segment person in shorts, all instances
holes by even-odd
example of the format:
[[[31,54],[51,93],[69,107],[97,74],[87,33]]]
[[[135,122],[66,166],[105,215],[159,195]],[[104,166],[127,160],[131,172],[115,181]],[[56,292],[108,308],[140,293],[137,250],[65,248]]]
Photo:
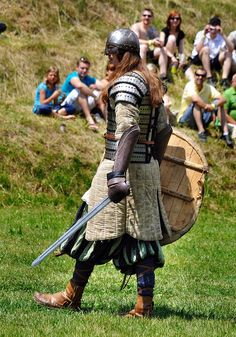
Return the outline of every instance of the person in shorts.
[[[152,25],[152,21],[154,16],[152,9],[148,8],[144,8],[141,15],[141,20],[135,23],[131,26],[131,30],[135,32],[139,39],[140,47],[140,56],[145,62],[149,59],[157,60],[160,70],[160,78],[163,80],[167,80],[167,64],[168,60],[166,52],[164,48],[164,43],[160,39],[158,30]]]
[[[215,85],[212,73],[213,69],[214,70],[220,73],[222,69],[222,74],[221,85],[225,90],[229,85],[229,81],[228,79],[231,67],[233,46],[232,42],[228,39],[224,33],[221,24],[221,20],[215,16],[210,19],[208,23],[203,30],[199,31],[196,35],[194,43],[194,47],[191,56],[191,62],[196,65],[202,65],[206,72],[208,84]]]

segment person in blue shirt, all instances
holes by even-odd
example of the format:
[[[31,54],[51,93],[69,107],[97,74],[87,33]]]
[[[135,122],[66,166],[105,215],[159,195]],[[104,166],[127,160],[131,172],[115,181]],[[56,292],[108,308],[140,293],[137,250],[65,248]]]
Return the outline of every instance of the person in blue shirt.
[[[76,66],[76,70],[69,74],[66,78],[62,86],[62,94],[66,96],[66,99],[63,101],[62,106],[65,104],[76,104],[77,112],[82,110],[87,121],[90,129],[97,132],[98,127],[95,123],[93,118],[91,114],[91,109],[95,107],[98,103],[98,98],[102,85],[99,80],[93,77],[88,75],[89,70],[90,66],[90,62],[86,57],[81,57],[78,61]]]
[[[59,76],[59,69],[54,66],[50,66],[45,75],[44,81],[40,83],[36,89],[33,110],[34,114],[58,117],[65,119],[72,119],[76,117],[72,114],[76,111],[74,106],[67,105],[61,108],[58,102],[58,97],[60,96],[61,92],[59,88],[60,77]]]

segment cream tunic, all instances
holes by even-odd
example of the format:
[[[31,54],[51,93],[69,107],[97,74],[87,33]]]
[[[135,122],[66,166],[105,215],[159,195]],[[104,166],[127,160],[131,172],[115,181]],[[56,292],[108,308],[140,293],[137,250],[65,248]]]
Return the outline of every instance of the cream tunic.
[[[119,237],[126,233],[134,238],[142,240],[151,241],[162,239],[162,234],[160,217],[162,217],[164,224],[168,232],[168,222],[161,198],[159,171],[159,166],[157,161],[153,159],[149,164],[140,164],[130,163],[127,175],[127,180],[130,183],[131,191],[130,195],[117,204],[111,203],[104,209],[88,222],[86,230],[86,239],[89,241],[112,239]],[[107,173],[111,172],[114,162],[110,160],[105,159],[101,163],[92,182],[89,199],[89,207],[92,207],[107,195]]]
[[[158,162],[152,158],[150,163],[130,163],[126,176],[127,180],[130,184],[131,194],[117,204],[111,203],[88,222],[86,230],[86,240],[91,241],[113,239],[121,236],[126,233],[136,239],[153,241],[163,239],[162,230],[170,234],[170,229],[164,207],[162,202]],[[93,179],[89,195],[89,210],[93,207],[108,194],[107,183],[107,173],[111,172],[114,164],[113,160],[104,159],[100,164],[96,173]],[[118,122],[117,129],[120,135],[126,128],[139,122],[138,109],[131,105],[119,103],[115,107],[116,119]],[[163,122],[165,119],[162,114],[159,119]],[[161,108],[161,114],[166,113]]]

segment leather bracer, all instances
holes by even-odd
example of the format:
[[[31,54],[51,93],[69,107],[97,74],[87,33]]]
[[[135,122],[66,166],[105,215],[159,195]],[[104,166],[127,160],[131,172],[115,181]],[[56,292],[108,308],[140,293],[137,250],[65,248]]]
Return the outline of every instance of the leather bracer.
[[[108,195],[113,202],[117,203],[123,199],[123,198],[129,194],[129,187],[125,179],[125,173],[128,168],[132,153],[139,136],[140,130],[138,125],[134,125],[125,131],[122,136],[118,144],[118,147],[116,153],[114,164],[113,171],[107,174],[108,186]]]

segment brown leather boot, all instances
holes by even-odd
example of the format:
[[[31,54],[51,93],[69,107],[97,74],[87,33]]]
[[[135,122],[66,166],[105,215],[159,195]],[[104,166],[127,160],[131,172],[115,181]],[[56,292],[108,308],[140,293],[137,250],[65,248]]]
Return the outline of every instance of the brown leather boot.
[[[79,310],[81,305],[81,300],[84,288],[85,287],[77,286],[71,281],[69,281],[65,290],[66,291],[56,293],[54,294],[44,294],[36,292],[34,296],[35,301],[40,304],[51,308],[68,308],[76,310]]]
[[[134,309],[129,312],[126,316],[127,317],[137,317],[141,318],[145,317],[149,317],[152,315],[153,305],[153,297],[149,296],[142,296],[138,295],[136,304]]]

